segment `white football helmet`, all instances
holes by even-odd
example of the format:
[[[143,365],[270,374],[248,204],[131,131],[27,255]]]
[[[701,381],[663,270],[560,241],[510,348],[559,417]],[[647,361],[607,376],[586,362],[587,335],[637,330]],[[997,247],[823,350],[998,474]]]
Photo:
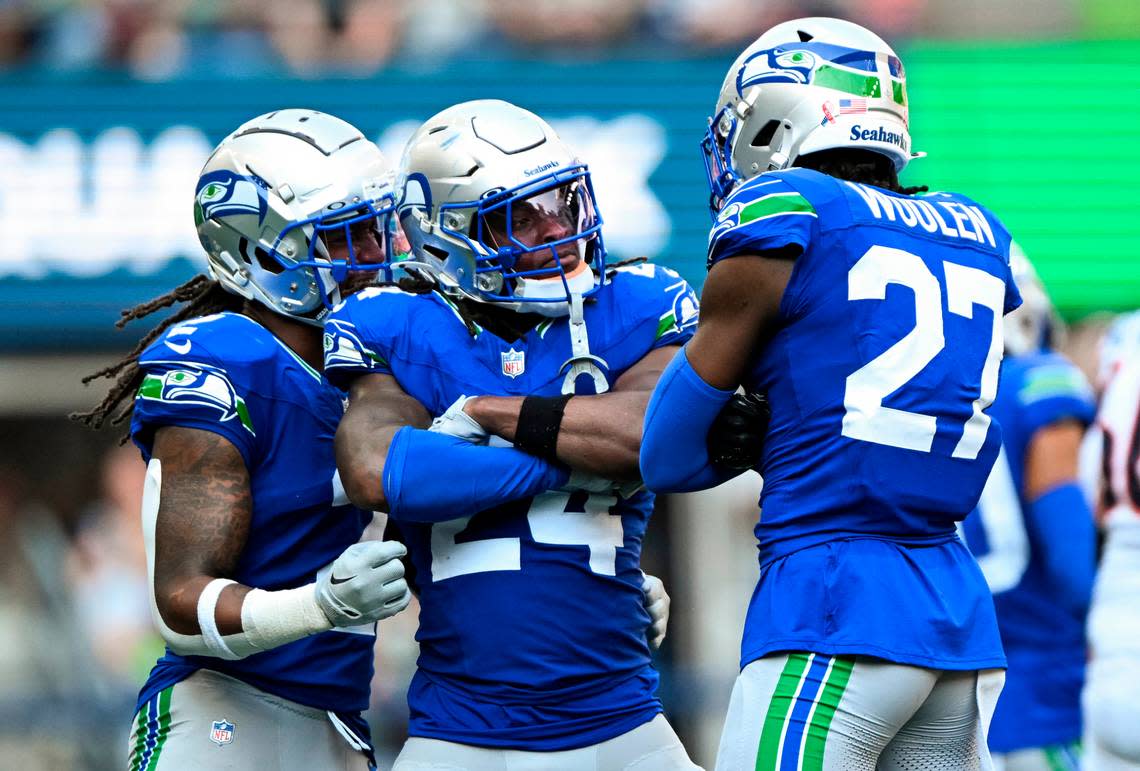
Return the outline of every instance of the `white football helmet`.
[[[502,100],[480,100],[458,104],[428,119],[407,142],[400,165],[397,186],[400,191],[399,221],[417,259],[428,268],[445,289],[479,301],[501,303],[514,310],[565,316],[571,295],[589,296],[605,281],[605,252],[601,233],[602,219],[596,207],[589,171],[542,118]],[[534,245],[522,242],[515,232],[527,214],[564,221],[566,236]],[[575,247],[581,260],[571,272],[564,271],[558,248]],[[519,258],[549,251],[548,263],[537,269],[520,269]]]
[[[889,157],[900,172],[912,157],[904,69],[893,49],[877,35],[854,23],[832,18],[816,17],[783,22],[764,33],[739,56],[727,73],[702,146],[712,195],[710,205],[715,213],[738,183],[768,171],[786,168],[802,155],[835,148],[856,148],[876,152]]]
[[[387,220],[394,207],[393,174],[379,149],[353,126],[334,116],[311,110],[289,109],[269,113],[250,120],[221,142],[204,165],[196,187],[194,214],[199,238],[208,255],[209,271],[227,291],[260,303],[277,312],[317,325],[340,299],[338,283],[352,270],[378,270],[382,264],[358,262],[352,242],[351,227],[362,222],[374,223],[381,246],[389,253]],[[348,247],[348,259],[332,259],[323,238],[335,231]]]
[[[1004,348],[1007,354],[1014,356],[1025,355],[1056,348],[1065,329],[1034,267],[1018,244],[1014,241],[1010,247],[1010,266],[1012,276],[1022,298],[1022,305],[1003,317]]]

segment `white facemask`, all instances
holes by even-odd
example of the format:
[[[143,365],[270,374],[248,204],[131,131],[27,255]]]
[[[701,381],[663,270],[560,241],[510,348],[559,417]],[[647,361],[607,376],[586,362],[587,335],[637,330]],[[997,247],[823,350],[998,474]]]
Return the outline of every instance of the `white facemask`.
[[[516,305],[518,312],[531,312],[550,317],[562,317],[568,315],[570,309],[568,301],[558,302],[527,302],[528,299],[565,298],[567,290],[560,277],[557,278],[536,279],[516,278],[515,296],[523,300]],[[583,260],[574,271],[565,278],[571,294],[583,294],[593,288],[595,283],[595,274]]]

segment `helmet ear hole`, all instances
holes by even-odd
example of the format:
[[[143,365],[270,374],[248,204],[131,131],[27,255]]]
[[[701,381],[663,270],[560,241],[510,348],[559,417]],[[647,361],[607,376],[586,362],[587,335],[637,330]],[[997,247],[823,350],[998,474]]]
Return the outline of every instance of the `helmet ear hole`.
[[[272,258],[269,253],[260,247],[254,248],[254,255],[260,267],[270,273],[277,275],[284,272],[284,267],[277,261]]]
[[[768,121],[756,134],[750,143],[752,147],[768,147],[771,143],[774,136],[780,125],[780,121],[772,119]]]

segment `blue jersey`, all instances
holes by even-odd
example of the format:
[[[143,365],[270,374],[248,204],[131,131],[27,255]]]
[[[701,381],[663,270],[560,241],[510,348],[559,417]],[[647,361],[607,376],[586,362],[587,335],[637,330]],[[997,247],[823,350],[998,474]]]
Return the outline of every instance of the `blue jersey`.
[[[654,498],[645,491],[631,497],[552,491],[464,518],[435,523],[399,522],[416,570],[421,605],[418,670],[409,689],[410,734],[475,745],[542,751],[564,750],[607,740],[652,719],[661,709],[645,634],[649,619],[643,605],[640,550]],[[387,288],[361,291],[335,310],[326,326],[326,370],[335,383],[366,373],[389,373],[433,415],[440,415],[462,395],[559,395],[571,349],[568,318],[550,319],[511,343],[481,329],[470,331],[449,301],[437,294],[414,295]],[[685,343],[696,325],[697,301],[690,287],[674,272],[649,264],[622,269],[584,307],[591,352],[605,362],[604,373],[610,385],[653,349]],[[440,484],[462,484],[462,469],[440,469]]]
[[[135,402],[131,433],[146,460],[150,459],[155,429],[164,426],[178,426],[214,432],[234,444],[244,460],[250,476],[252,511],[248,537],[232,579],[240,583],[269,591],[298,587],[315,581],[317,574],[360,538],[372,516],[350,505],[335,478],[333,436],[344,411],[344,395],[263,326],[243,314],[223,313],[174,325],[139,357],[145,376]],[[374,624],[362,627],[321,633],[236,661],[168,653],[155,666],[140,695],[139,706],[162,689],[204,668],[221,672],[274,695],[315,708],[349,713],[367,709],[373,665]]]
[[[1096,414],[1091,389],[1078,369],[1059,354],[1045,353],[1007,359],[1002,366],[998,395],[991,410],[1003,429],[1003,447],[977,508],[962,524],[967,543],[979,560],[993,590],[1001,634],[1009,664],[1006,682],[989,733],[989,746],[998,753],[1065,743],[1081,739],[1080,696],[1086,657],[1083,614],[1077,615],[1057,602],[1041,557],[1044,549],[1065,549],[1065,544],[1039,540],[1050,535],[1029,520],[1033,510],[1023,495],[1024,461],[1029,442],[1040,429],[1069,418],[1089,425]],[[1090,517],[1086,525],[1090,531],[1095,527]]]
[[[735,255],[793,249],[800,252],[781,302],[779,330],[747,372],[746,387],[768,393],[772,414],[761,463],[764,485],[757,533],[764,570],[745,628],[744,662],[773,651],[798,647],[829,654],[858,653],[950,670],[1003,665],[989,592],[972,558],[956,537],[955,526],[975,506],[1000,445],[1000,431],[985,411],[995,395],[1002,348],[1001,317],[1020,303],[1008,264],[1009,234],[988,211],[963,196],[941,193],[916,198],[843,181],[804,168],[758,176],[738,188],[725,204],[710,235],[709,265]]]

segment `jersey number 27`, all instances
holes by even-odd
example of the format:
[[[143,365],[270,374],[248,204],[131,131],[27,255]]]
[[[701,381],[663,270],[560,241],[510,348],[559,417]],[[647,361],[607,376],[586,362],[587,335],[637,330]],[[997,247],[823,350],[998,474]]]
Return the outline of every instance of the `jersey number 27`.
[[[918,255],[900,249],[876,245],[870,247],[848,272],[848,300],[885,300],[888,284],[899,284],[914,291],[915,326],[907,335],[846,378],[842,435],[854,439],[929,453],[936,431],[936,416],[882,406],[884,399],[910,382],[945,348],[942,285]],[[945,291],[949,313],[973,319],[975,304],[990,309],[993,319],[989,349],[981,374],[980,390],[952,455],[956,458],[976,459],[985,441],[991,420],[983,411],[996,396],[1002,348],[1002,319],[1006,284],[1002,280],[982,270],[947,261],[943,263],[946,280]]]

